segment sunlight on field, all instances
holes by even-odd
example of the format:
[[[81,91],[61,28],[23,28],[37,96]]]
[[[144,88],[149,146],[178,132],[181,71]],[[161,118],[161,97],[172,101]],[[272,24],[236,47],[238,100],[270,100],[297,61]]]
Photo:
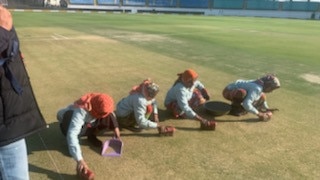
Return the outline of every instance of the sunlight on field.
[[[101,149],[90,146],[85,137],[81,139],[81,147],[85,158],[98,179],[231,179],[318,179],[320,175],[319,166],[320,131],[319,78],[319,54],[313,53],[315,49],[319,49],[319,24],[313,21],[283,20],[260,18],[218,17],[160,15],[152,16],[102,14],[70,14],[20,13],[15,12],[15,21],[25,59],[26,66],[41,110],[50,128],[28,139],[29,162],[31,179],[75,179],[75,162],[69,155],[65,139],[61,133],[56,118],[56,113],[58,109],[68,105],[87,92],[105,92],[111,95],[116,102],[128,94],[133,85],[140,83],[145,78],[150,77],[161,86],[157,97],[161,124],[176,126],[177,131],[173,137],[159,137],[155,129],[146,130],[141,133],[135,133],[125,130],[120,133],[124,144],[122,157],[113,158],[101,156]],[[215,131],[200,131],[198,122],[186,119],[174,120],[166,113],[163,103],[166,92],[172,85],[180,72],[193,67],[199,74],[199,78],[208,89],[212,100],[226,101],[222,96],[222,91],[227,84],[239,78],[246,79],[254,79],[271,70],[279,75],[282,87],[268,96],[269,106],[280,109],[269,122],[258,121],[255,115],[250,114],[240,117],[227,115],[214,118],[219,122]],[[99,140],[108,140],[113,136],[109,131],[99,135]],[[208,118],[213,119],[211,115],[201,112]]]
[[[320,84],[320,76],[312,74],[304,74],[300,76],[309,82],[313,83]]]

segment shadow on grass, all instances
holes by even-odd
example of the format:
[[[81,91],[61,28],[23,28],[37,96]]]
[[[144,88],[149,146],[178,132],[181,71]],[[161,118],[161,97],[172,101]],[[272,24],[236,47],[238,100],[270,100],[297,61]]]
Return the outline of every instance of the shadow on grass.
[[[199,128],[200,126],[199,124],[199,127],[179,127],[175,126],[175,127],[177,130],[190,131],[204,131]]]
[[[46,175],[48,179],[56,180],[57,179],[76,180],[78,179],[77,175],[63,174],[53,171],[46,169],[30,164],[29,165],[29,171],[32,172],[40,174],[44,174]]]
[[[61,132],[59,126],[58,122],[54,122],[56,123],[49,124],[49,128],[46,129],[28,137],[26,139],[28,150],[28,155],[38,153],[36,152],[45,151],[55,151],[60,153],[67,157],[72,158],[69,153],[66,139]],[[29,163],[29,171],[38,174],[42,174],[47,176],[47,179],[65,179],[76,180],[78,176],[74,175],[66,174],[61,174],[58,172],[38,166]]]
[[[245,118],[245,115],[241,116],[236,116],[228,114],[220,116],[214,116],[209,113],[206,111],[202,109],[200,114],[207,118],[213,118],[216,122],[223,123],[241,122],[246,123],[251,123],[264,122],[268,122],[266,121],[262,121],[257,118]],[[219,117],[224,117],[224,119],[219,119]],[[238,119],[233,119],[236,118]]]
[[[230,115],[229,114],[224,116],[234,117],[232,118],[228,118],[220,119],[216,119],[219,117],[215,117],[215,121],[218,122],[223,122],[221,123],[228,122],[226,123],[231,122],[238,122],[253,123],[262,123],[270,121],[270,119],[268,120],[261,120],[258,118],[248,118],[244,117],[247,115],[239,116]],[[235,116],[238,119],[234,119]]]
[[[100,155],[102,150],[102,147],[93,146],[87,139],[86,137],[85,137],[81,139],[80,142],[81,146],[87,146],[94,152],[95,152]]]
[[[124,137],[127,136],[131,136],[146,137],[159,137],[159,135],[157,131],[153,132],[155,133],[142,133],[144,132],[138,133],[133,133],[135,132],[128,134],[122,134],[120,135]]]
[[[28,153],[31,154],[36,151],[43,151],[52,150],[60,152],[64,155],[70,157],[67,146],[67,142],[66,139],[61,132],[59,126],[58,122],[56,122],[48,125],[50,127],[33,135],[28,137],[26,140],[27,140],[28,149]]]
[[[47,151],[47,150],[60,152],[61,153],[65,156],[72,158],[70,154],[69,153],[66,137],[61,133],[58,121],[53,123],[49,124],[49,128],[46,129],[37,134],[35,134],[27,138],[28,150],[28,154],[31,154],[37,151]],[[96,147],[92,145],[92,144],[88,142],[87,137],[81,137],[79,140],[81,146],[87,146],[95,152],[99,154],[101,153],[101,147]],[[39,140],[40,137],[40,142]]]
[[[172,115],[171,114],[168,110],[164,109],[158,109],[159,120],[160,122],[164,122],[165,120],[172,119]]]
[[[253,123],[261,122],[265,122],[267,121],[262,121],[256,118],[247,118],[249,119],[245,119],[231,120],[223,120],[215,119],[215,121],[220,123],[220,122],[224,123],[233,122],[238,122]]]

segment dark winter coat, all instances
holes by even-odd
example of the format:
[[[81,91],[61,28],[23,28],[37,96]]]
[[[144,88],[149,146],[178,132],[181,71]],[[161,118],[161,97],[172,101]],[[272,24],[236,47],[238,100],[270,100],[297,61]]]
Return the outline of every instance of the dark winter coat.
[[[0,77],[0,147],[14,142],[45,128],[46,124],[44,119],[40,111],[37,103],[30,83],[29,78],[22,59],[19,47],[19,41],[14,27],[10,32],[0,27]]]

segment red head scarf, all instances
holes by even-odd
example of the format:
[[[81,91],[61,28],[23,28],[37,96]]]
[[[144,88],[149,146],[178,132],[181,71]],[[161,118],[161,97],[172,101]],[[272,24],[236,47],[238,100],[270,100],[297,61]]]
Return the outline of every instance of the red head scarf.
[[[90,113],[93,117],[98,119],[101,118],[107,117],[108,115],[114,111],[114,102],[112,98],[109,95],[100,93],[89,93],[84,95],[81,98],[73,103],[77,107],[82,108],[90,112]]]

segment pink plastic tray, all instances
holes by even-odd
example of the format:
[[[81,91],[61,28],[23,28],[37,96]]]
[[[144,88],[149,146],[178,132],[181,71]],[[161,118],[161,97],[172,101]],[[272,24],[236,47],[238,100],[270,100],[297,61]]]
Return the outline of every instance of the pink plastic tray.
[[[114,139],[110,139],[112,140],[109,140],[105,142],[104,141],[103,148],[101,154],[103,156],[112,156],[114,157],[121,156],[122,152],[122,149],[123,145],[122,141]]]

